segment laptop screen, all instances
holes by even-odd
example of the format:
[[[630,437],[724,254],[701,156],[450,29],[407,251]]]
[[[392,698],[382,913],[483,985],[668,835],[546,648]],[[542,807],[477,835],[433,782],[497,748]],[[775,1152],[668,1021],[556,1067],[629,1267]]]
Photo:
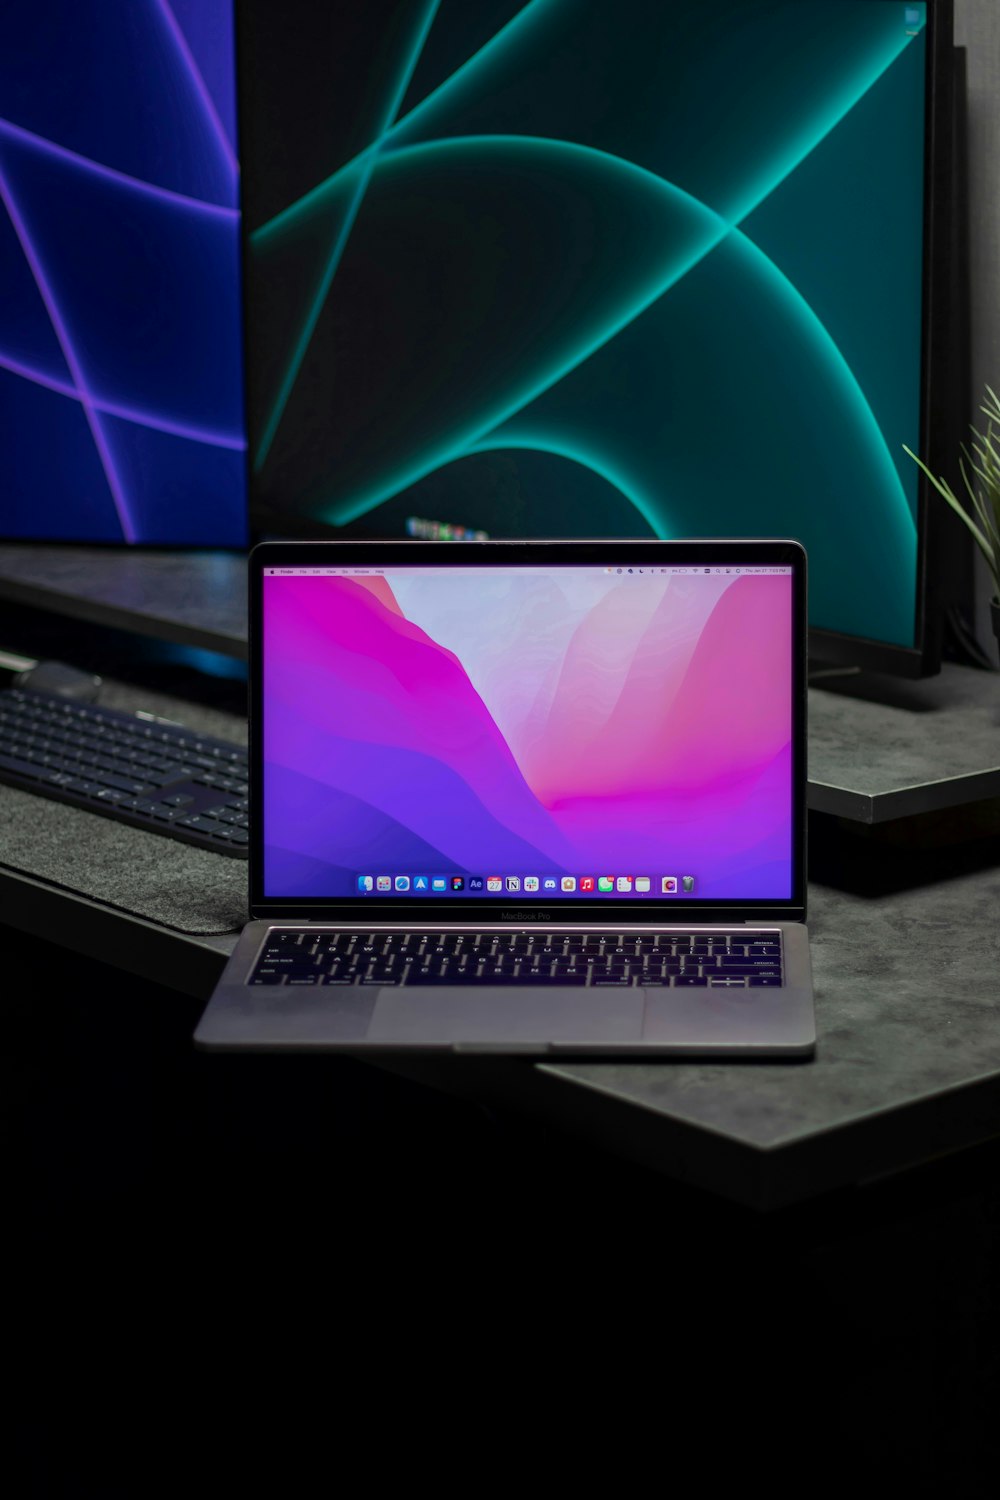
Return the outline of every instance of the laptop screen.
[[[788,900],[794,895],[793,568],[747,565],[744,547],[705,562],[649,561],[649,550],[638,546],[632,559],[618,543],[612,564],[459,566],[456,559],[414,566],[364,565],[263,566],[260,626],[263,832],[259,889],[266,898],[372,904],[441,900],[649,903]]]

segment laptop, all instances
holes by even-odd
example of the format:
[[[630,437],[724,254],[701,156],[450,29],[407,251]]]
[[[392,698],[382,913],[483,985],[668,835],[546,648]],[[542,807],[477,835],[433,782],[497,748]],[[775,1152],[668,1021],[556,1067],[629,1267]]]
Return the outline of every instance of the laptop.
[[[808,1056],[815,1047],[815,1025],[805,909],[805,552],[795,541],[613,541],[263,543],[249,557],[251,641],[251,789],[250,920],[195,1033],[200,1047],[221,1049],[631,1056]]]

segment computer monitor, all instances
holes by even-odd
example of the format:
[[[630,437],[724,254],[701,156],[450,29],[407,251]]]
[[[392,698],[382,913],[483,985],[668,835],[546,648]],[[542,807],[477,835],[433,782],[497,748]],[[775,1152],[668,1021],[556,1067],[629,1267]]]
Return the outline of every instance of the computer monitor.
[[[809,549],[812,641],[826,655],[914,674],[937,666],[941,602],[933,581],[943,552],[937,517],[904,444],[944,465],[950,458],[950,408],[930,374],[947,377],[952,0],[482,0],[371,0],[362,8],[249,0],[238,8],[252,518],[272,534],[563,536],[795,536]]]
[[[7,0],[0,11],[0,538],[241,547],[248,537],[241,354],[238,182],[232,0]]]

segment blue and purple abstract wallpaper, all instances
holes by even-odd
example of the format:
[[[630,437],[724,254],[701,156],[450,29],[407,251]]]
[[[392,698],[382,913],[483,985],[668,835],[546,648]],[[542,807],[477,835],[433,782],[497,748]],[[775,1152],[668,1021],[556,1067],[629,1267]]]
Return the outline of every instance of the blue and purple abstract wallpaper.
[[[109,542],[240,546],[247,540],[245,446],[242,400],[238,174],[231,0],[6,0],[0,11],[0,536]]]
[[[237,10],[245,69],[241,107],[247,259],[252,508],[273,527],[324,527],[400,536],[414,519],[479,528],[493,536],[796,536],[810,554],[810,620],[814,626],[912,648],[918,597],[917,472],[902,446],[920,447],[927,5],[896,0],[442,0],[368,0],[364,8],[246,0]]]
[[[790,569],[681,569],[529,568],[431,569],[414,566],[355,577],[273,568],[263,578],[264,890],[268,897],[307,898],[439,894],[481,897],[540,892],[546,900],[579,896],[787,900],[792,894],[792,583]]]

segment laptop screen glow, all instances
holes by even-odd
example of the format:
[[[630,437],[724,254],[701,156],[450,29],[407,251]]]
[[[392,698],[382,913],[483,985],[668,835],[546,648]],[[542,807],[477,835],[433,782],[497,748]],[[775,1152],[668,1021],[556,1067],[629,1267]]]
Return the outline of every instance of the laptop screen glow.
[[[787,899],[792,895],[792,573],[788,567],[717,567],[704,567],[266,568],[263,580],[263,743],[264,893],[275,898],[428,899],[665,901]]]

